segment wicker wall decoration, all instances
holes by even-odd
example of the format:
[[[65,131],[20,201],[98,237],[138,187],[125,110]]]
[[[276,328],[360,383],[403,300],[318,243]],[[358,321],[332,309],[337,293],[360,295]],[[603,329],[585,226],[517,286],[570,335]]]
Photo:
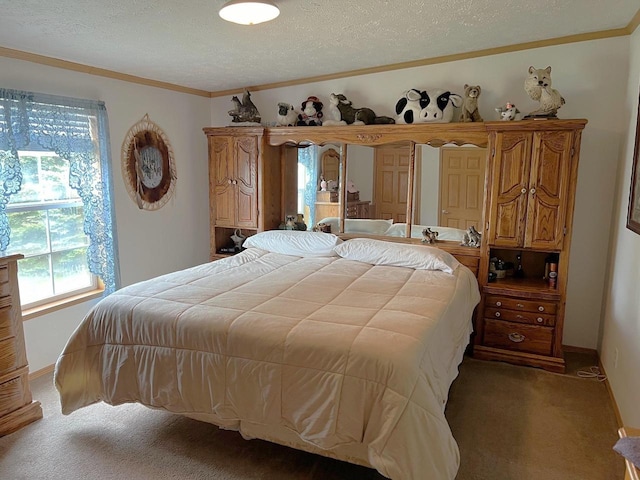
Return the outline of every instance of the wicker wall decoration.
[[[129,196],[140,209],[151,210],[156,210],[164,206],[174,193],[177,177],[172,148],[163,130],[146,115],[129,129],[122,144],[121,157],[121,163],[122,173]]]

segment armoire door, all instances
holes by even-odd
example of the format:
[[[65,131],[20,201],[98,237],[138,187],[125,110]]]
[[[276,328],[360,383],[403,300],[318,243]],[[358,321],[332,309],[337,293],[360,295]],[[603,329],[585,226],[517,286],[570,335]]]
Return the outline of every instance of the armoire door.
[[[526,214],[529,186],[532,134],[520,132],[497,132],[493,138],[493,153],[491,184],[488,242],[492,245],[502,247],[519,247],[524,246]]]
[[[211,157],[209,170],[210,176],[210,190],[214,196],[213,208],[215,211],[212,215],[213,225],[233,227],[235,220],[235,193],[236,189],[233,183],[235,177],[233,155],[233,137],[216,136],[214,137],[209,137]]]
[[[235,166],[235,177],[232,183],[236,188],[236,226],[248,228],[257,228],[258,224],[257,176],[257,166],[259,154],[259,137],[255,136],[248,136],[235,138],[234,152]]]
[[[533,139],[533,148],[530,181],[529,186],[525,242],[523,246],[538,249],[545,249],[561,250],[563,242],[567,203],[569,194],[569,181],[571,162],[571,151],[573,139],[573,131],[557,131],[555,132],[535,132]]]

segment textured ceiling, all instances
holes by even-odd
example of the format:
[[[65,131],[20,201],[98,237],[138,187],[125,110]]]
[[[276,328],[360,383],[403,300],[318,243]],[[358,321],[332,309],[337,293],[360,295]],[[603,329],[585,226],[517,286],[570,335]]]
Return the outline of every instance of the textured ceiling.
[[[564,36],[626,27],[639,9],[639,0],[275,0],[282,13],[275,21],[254,26],[242,26],[224,22],[217,13],[224,0],[0,0],[0,46],[186,87],[215,92],[337,73]]]

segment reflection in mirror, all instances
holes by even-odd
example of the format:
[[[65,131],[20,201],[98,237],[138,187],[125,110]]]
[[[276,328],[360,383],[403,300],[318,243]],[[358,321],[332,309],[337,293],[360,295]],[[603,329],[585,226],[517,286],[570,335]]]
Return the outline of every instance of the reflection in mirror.
[[[295,151],[297,162],[297,213],[303,215],[306,226],[310,230],[321,220],[326,217],[333,216],[337,217],[339,213],[339,198],[338,193],[340,169],[340,146],[336,145],[317,146],[313,145],[307,147],[287,148]],[[285,177],[291,177],[291,173],[287,167],[284,173]],[[339,231],[334,229],[334,233]]]
[[[486,160],[486,149],[470,146],[446,145],[440,149],[425,145],[416,145],[411,222],[411,238],[422,238],[422,230],[427,226],[438,232],[438,240],[461,242],[465,231],[472,225],[481,232]],[[407,202],[409,187],[409,171],[410,147],[409,143],[377,146],[346,145],[347,175],[346,173],[347,199],[343,216],[345,220],[344,233],[370,233],[376,235],[406,236]],[[298,213],[302,213],[309,230],[320,222],[331,224],[332,233],[339,233],[339,214],[340,144],[298,148]],[[327,191],[321,191],[321,174],[327,183]]]

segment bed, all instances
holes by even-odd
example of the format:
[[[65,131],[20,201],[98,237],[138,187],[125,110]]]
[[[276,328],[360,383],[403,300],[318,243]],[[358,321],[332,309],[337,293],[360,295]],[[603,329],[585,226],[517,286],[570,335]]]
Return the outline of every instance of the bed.
[[[444,415],[449,388],[456,375],[472,330],[471,315],[480,298],[475,276],[452,256],[434,247],[398,244],[370,239],[342,240],[326,233],[275,231],[256,234],[245,241],[246,250],[234,256],[128,286],[101,300],[87,315],[68,342],[56,363],[54,377],[64,415],[99,401],[114,405],[135,402],[239,431],[246,438],[258,438],[374,468],[392,480],[454,479],[459,465],[459,452]]]

